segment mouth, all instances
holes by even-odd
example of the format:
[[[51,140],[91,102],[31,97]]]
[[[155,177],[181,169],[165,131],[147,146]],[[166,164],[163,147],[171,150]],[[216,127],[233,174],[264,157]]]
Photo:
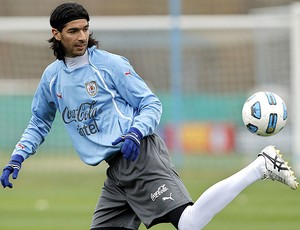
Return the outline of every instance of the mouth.
[[[84,49],[86,47],[86,43],[78,43],[80,44],[75,44],[75,47],[79,49]]]

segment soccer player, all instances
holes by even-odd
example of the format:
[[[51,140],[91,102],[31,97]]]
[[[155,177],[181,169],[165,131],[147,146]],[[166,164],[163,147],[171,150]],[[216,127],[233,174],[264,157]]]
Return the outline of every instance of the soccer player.
[[[268,178],[279,181],[295,190],[298,185],[293,173],[273,146],[266,146],[254,161],[237,173],[211,187],[194,203],[182,181],[177,174],[169,157],[167,148],[163,141],[154,131],[160,120],[162,110],[162,106],[159,100],[135,71],[126,58],[98,49],[98,43],[89,31],[89,15],[82,5],[74,3],[66,3],[58,6],[51,14],[50,21],[53,36],[49,41],[57,59],[45,69],[32,102],[32,117],[20,140],[16,145],[9,162],[2,171],[1,182],[3,187],[13,188],[10,178],[16,179],[23,161],[34,154],[49,132],[57,111],[59,112],[76,150],[82,161],[91,166],[95,166],[104,161],[108,163],[107,176],[103,188],[94,212],[90,229],[94,230],[117,229],[137,229],[142,222],[147,228],[163,222],[170,222],[176,228],[182,230],[200,230],[220,211],[238,195],[242,190],[256,181]]]

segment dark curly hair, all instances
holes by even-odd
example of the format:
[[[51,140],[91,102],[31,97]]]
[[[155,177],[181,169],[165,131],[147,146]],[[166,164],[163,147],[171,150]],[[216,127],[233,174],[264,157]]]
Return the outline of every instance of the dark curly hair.
[[[52,13],[50,17],[50,25],[54,28],[61,32],[64,27],[68,22],[79,19],[85,19],[88,21],[90,20],[88,12],[86,11],[82,5],[75,3],[65,3],[56,7]],[[65,55],[65,51],[63,46],[62,46],[61,42],[52,37],[48,41],[51,45],[50,47],[53,51],[55,57],[59,60],[64,60]],[[93,38],[92,33],[89,35],[88,46],[89,47],[96,46],[98,49],[99,43],[99,42]]]

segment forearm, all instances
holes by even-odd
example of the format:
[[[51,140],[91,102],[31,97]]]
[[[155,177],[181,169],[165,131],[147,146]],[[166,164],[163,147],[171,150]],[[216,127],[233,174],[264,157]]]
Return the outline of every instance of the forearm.
[[[12,155],[21,155],[25,159],[34,154],[39,146],[44,142],[45,138],[49,132],[51,128],[52,127],[48,125],[40,119],[33,115],[19,142],[16,145]]]
[[[144,106],[141,106],[140,110],[138,115],[134,118],[132,127],[138,128],[137,129],[141,132],[143,136],[145,136],[154,132],[154,130],[158,125],[160,121],[162,113],[162,106],[160,101],[153,94],[153,98],[149,98],[150,102]]]

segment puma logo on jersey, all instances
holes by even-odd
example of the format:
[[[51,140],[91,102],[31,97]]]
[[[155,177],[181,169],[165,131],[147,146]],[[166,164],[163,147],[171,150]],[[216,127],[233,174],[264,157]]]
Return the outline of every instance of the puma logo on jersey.
[[[132,75],[130,71],[130,69],[127,73],[126,71],[125,74],[126,76],[131,75]]]
[[[18,142],[17,146],[22,149],[26,148],[25,147],[25,146],[19,143]]]
[[[171,192],[169,197],[162,197],[162,199],[163,201],[170,200],[174,201],[173,197],[172,199],[172,194]]]
[[[61,99],[62,99],[62,93],[56,93],[56,96]]]

